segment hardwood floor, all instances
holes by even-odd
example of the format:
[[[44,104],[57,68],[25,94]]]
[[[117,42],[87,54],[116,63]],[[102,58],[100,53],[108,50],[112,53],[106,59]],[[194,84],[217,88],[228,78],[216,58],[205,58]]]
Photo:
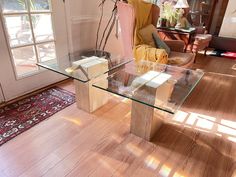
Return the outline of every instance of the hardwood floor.
[[[193,68],[196,69],[196,68],[204,70],[206,72],[217,73],[227,75],[231,75],[236,76],[236,70],[233,70],[232,68],[235,64],[236,66],[236,60],[229,59],[227,58],[211,56],[205,56],[202,54],[198,54],[196,57],[196,61],[194,64]]]
[[[207,73],[197,87],[174,117],[167,118],[151,142],[145,141],[129,133],[130,126],[131,104],[129,100],[114,95],[106,105],[92,114],[89,114],[76,108],[76,103],[63,110],[0,147],[0,177],[36,177],[40,176],[49,177],[61,177],[65,176],[69,177],[86,176],[102,177],[119,176],[136,177],[169,176],[178,177],[182,176],[189,177],[227,177],[236,176],[236,99],[235,95],[236,85],[236,78],[225,75],[211,73]],[[59,84],[60,87],[74,92],[73,82]]]

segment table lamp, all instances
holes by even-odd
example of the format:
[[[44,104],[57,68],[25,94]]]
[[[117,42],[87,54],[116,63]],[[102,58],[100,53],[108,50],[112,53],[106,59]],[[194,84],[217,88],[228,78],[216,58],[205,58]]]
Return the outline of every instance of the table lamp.
[[[181,20],[183,16],[184,12],[183,8],[184,9],[185,8],[189,8],[189,4],[188,4],[187,0],[178,0],[175,6],[173,6],[177,9],[181,9],[179,11],[179,13],[176,26],[174,27],[177,28],[181,28],[186,26],[182,24]]]

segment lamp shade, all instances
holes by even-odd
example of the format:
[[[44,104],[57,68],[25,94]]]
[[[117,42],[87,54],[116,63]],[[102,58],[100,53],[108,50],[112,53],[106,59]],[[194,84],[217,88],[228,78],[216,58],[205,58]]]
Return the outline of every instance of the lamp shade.
[[[188,4],[187,0],[178,0],[175,6],[173,7],[178,8],[189,8],[189,4]]]

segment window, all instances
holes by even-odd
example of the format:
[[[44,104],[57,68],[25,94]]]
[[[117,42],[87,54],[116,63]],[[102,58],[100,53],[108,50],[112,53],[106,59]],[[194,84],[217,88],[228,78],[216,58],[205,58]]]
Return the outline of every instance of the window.
[[[36,65],[37,62],[50,60],[55,58],[55,40],[53,30],[52,19],[52,15],[51,0],[0,0],[2,15],[11,53],[17,77],[23,77],[39,71],[39,69]]]

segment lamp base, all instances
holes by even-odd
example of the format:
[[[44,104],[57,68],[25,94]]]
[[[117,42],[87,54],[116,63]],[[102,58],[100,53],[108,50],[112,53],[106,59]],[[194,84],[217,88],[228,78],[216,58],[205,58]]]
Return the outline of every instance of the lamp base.
[[[177,29],[181,29],[182,27],[181,23],[179,22],[178,22],[175,27]]]

